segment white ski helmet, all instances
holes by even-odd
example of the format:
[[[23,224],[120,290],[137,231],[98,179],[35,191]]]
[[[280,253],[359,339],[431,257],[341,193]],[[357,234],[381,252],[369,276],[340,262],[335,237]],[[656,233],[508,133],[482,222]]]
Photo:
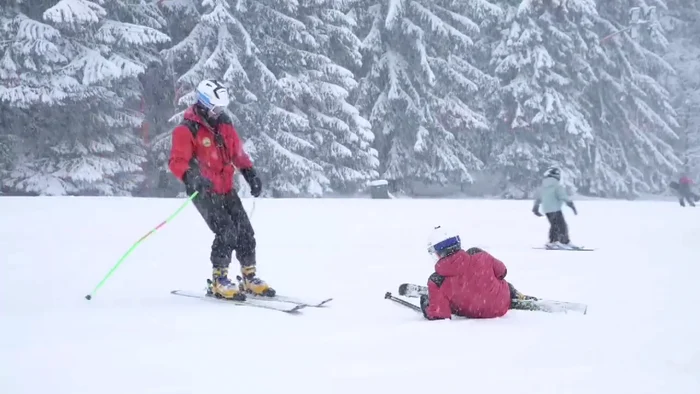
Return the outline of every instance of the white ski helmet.
[[[198,104],[208,110],[210,116],[216,117],[222,113],[228,106],[230,102],[229,94],[227,89],[224,85],[213,79],[207,79],[200,82],[196,89],[197,101]]]
[[[459,235],[441,226],[437,226],[433,230],[429,237],[427,248],[429,254],[436,260],[438,260],[460,249],[461,249],[461,240]]]
[[[544,176],[545,178],[550,177],[560,180],[561,176],[560,171],[558,168],[554,167],[550,167],[544,172]]]

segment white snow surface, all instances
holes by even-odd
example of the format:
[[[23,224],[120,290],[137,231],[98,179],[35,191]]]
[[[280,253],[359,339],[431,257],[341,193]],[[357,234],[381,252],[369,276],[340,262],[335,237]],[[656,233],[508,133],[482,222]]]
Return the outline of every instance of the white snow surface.
[[[532,216],[530,201],[464,200],[256,199],[252,220],[257,233],[259,274],[283,295],[335,297],[328,308],[308,308],[298,315],[172,296],[171,289],[201,290],[210,274],[209,254],[212,235],[192,205],[139,246],[91,301],[83,299],[129,247],[183,203],[182,199],[58,197],[3,198],[0,208],[0,394],[110,394],[139,393],[158,394],[271,392],[276,393],[468,393],[539,394],[700,393],[700,300],[697,283],[700,272],[700,209],[680,208],[676,202],[579,201],[579,217],[566,210],[573,242],[598,249],[592,253],[533,250],[546,241],[547,219]],[[465,246],[482,246],[508,265],[508,279],[524,292],[545,298],[588,303],[588,315],[511,311],[503,319],[427,321],[421,315],[382,299],[386,291],[396,292],[400,282],[424,283],[434,268],[426,251],[427,235],[437,223],[458,229]],[[250,211],[254,200],[244,199]]]

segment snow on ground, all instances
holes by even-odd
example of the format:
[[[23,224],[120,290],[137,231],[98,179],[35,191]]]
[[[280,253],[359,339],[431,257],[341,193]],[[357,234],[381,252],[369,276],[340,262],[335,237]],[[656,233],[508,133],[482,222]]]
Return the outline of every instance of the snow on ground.
[[[181,205],[183,199],[87,198],[1,198],[0,204],[0,394],[105,394],[144,393],[161,394],[262,392],[281,393],[500,393],[509,394],[700,393],[700,298],[696,289],[700,272],[700,209],[681,208],[674,202],[580,201],[578,217],[566,210],[574,242],[599,249],[593,253],[532,250],[546,240],[547,220],[532,215],[529,201],[463,200],[257,200],[252,219],[258,235],[259,274],[282,293],[297,296],[334,296],[329,309],[307,309],[299,316],[172,296],[170,289],[200,290],[211,273],[208,258],[212,236],[192,206],[142,244],[89,303],[83,298],[132,244]],[[459,230],[466,246],[483,246],[508,265],[508,279],[524,292],[547,298],[588,303],[587,316],[511,311],[505,318],[489,320],[424,321],[420,315],[382,299],[386,291],[396,292],[400,282],[424,283],[433,269],[425,248],[426,237],[435,224],[450,225]]]

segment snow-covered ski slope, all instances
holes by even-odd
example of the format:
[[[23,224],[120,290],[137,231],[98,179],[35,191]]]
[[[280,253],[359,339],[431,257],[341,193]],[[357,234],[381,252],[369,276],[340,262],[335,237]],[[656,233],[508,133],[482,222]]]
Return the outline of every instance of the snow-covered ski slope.
[[[172,296],[170,289],[201,290],[210,274],[209,247],[213,237],[192,206],[139,247],[90,302],[83,298],[132,244],[176,209],[183,199],[3,197],[0,206],[0,394],[89,394],[342,393],[604,394],[700,394],[700,208],[681,208],[674,202],[579,201],[579,217],[566,210],[573,242],[598,249],[594,253],[532,250],[546,241],[547,220],[532,215],[530,201],[456,200],[257,200],[252,220],[258,236],[259,274],[285,295],[335,297],[328,308],[307,308],[297,315]],[[483,247],[507,263],[509,280],[526,293],[552,299],[588,303],[588,315],[512,311],[504,318],[484,321],[464,320],[428,322],[414,312],[382,299],[386,291],[396,292],[400,282],[424,283],[433,269],[424,242],[435,224],[449,225],[459,230],[465,245]],[[254,201],[244,200],[249,211]]]

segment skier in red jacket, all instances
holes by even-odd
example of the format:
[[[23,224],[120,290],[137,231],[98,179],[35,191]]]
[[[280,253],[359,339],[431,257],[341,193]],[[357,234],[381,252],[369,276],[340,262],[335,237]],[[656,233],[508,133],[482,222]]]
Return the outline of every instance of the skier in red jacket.
[[[274,290],[265,282],[256,276],[256,242],[252,225],[233,184],[234,171],[238,168],[249,185],[253,196],[258,198],[262,189],[262,183],[255,170],[230,119],[224,112],[230,101],[227,89],[216,80],[204,80],[196,88],[197,102],[185,111],[183,122],[173,130],[169,167],[172,173],[185,184],[187,195],[200,192],[192,201],[215,236],[211,249],[212,276],[207,293],[214,296],[230,299],[245,299],[245,292],[261,295],[274,295]],[[241,267],[243,292],[227,276],[234,249]]]
[[[435,272],[428,278],[428,295],[422,295],[420,300],[421,308],[425,317],[430,320],[451,318],[452,314],[469,318],[494,318],[503,316],[511,308],[511,299],[535,299],[534,297],[526,296],[519,292],[506,280],[507,270],[505,264],[480,248],[473,247],[466,250],[462,249],[459,235],[448,233],[441,228],[436,227],[430,239],[427,251],[436,259]]]

